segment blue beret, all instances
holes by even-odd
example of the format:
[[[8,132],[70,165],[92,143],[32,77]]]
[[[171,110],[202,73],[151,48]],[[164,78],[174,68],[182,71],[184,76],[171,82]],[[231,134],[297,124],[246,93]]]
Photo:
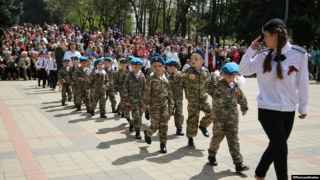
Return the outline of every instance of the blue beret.
[[[169,66],[178,66],[179,64],[177,61],[171,58],[169,58],[168,60],[167,58],[166,65]]]
[[[165,61],[163,57],[159,55],[157,55],[152,57],[151,58],[151,64],[152,64],[156,62],[158,62],[163,65],[165,64]]]
[[[223,65],[222,70],[223,73],[228,74],[239,74],[240,71],[239,66],[239,65],[233,62],[229,62],[231,63],[225,63],[227,64]]]
[[[119,63],[123,64],[127,64],[128,63],[128,59],[124,58],[120,58],[119,61]]]
[[[139,58],[137,57],[132,57],[130,62],[132,63],[130,64],[137,65],[143,65],[143,61]]]
[[[103,62],[103,59],[101,58],[99,58],[95,60],[94,63],[94,67],[98,66],[96,65]]]
[[[106,61],[112,62],[113,60],[113,58],[109,56],[105,57],[104,56],[103,60]]]
[[[88,59],[88,57],[84,56],[82,56],[79,58],[81,63],[82,62],[89,60]]]

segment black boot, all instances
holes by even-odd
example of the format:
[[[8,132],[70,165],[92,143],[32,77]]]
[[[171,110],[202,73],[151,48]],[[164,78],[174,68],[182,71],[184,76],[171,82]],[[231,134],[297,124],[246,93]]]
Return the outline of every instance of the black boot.
[[[167,153],[167,151],[166,144],[164,143],[160,143],[160,152],[163,153]]]
[[[116,107],[112,107],[112,113],[117,113],[118,111],[114,108]]]
[[[152,142],[151,137],[147,135],[147,131],[145,129],[144,134],[145,141],[147,144],[151,144]]]
[[[184,133],[183,133],[181,128],[177,128],[176,131],[176,135],[180,136],[184,136]]]
[[[92,116],[96,115],[95,114],[95,112],[93,111],[89,111],[89,114]]]
[[[212,166],[217,166],[218,164],[216,160],[216,157],[213,155],[209,155],[208,158],[209,164]]]
[[[105,114],[101,114],[100,117],[101,118],[107,118]]]
[[[65,101],[62,101],[62,106],[65,106]]]
[[[188,141],[188,146],[194,148],[195,147],[193,138],[190,138],[189,136]]]
[[[129,126],[129,132],[133,132],[133,125],[131,123]]]
[[[134,128],[133,124],[129,118],[127,118],[127,120],[129,124],[129,131],[130,133],[133,132],[133,128]]]
[[[249,170],[249,167],[245,165],[242,163],[237,163],[236,165],[235,163],[235,168],[237,173],[242,173],[240,172],[245,171]]]
[[[146,111],[145,114],[145,118],[146,120],[150,120],[150,115],[148,111]]]
[[[135,138],[137,139],[141,139],[140,130],[136,130],[136,133]]]
[[[209,137],[209,134],[207,128],[203,127],[199,127],[199,128],[204,136],[207,137]]]

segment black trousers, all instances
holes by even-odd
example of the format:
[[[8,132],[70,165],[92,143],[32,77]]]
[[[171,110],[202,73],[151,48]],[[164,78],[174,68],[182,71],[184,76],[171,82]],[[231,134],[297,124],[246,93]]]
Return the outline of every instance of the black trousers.
[[[290,135],[294,122],[295,112],[284,112],[262,109],[258,109],[258,118],[265,132],[269,139],[269,144],[267,148],[263,154],[257,167],[255,172],[256,176],[261,177],[265,177],[268,170],[271,164],[274,163],[275,172],[278,180],[288,180],[288,173],[287,162],[288,150],[287,141]]]
[[[47,79],[47,73],[45,69],[39,69],[38,72],[38,86],[41,86],[41,80],[43,82],[42,85],[43,88],[45,88]]]
[[[57,75],[57,71],[55,70],[50,70],[49,74],[48,83],[49,87],[53,89],[55,89],[57,84],[57,77],[58,79]]]

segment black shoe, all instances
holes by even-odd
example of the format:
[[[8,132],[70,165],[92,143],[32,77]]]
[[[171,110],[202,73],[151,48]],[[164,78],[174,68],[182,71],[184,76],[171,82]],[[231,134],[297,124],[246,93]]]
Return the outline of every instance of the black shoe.
[[[183,133],[181,128],[177,128],[176,131],[176,135],[180,136],[184,136],[184,133]]]
[[[145,114],[145,118],[146,120],[150,120],[150,115],[148,111],[146,111]]]
[[[242,173],[240,172],[245,171],[249,170],[249,167],[245,165],[242,163],[237,163],[236,165],[235,163],[235,168],[237,173]]]
[[[118,111],[114,108],[112,108],[112,113],[118,113]]]
[[[142,139],[140,134],[140,130],[136,130],[136,133],[135,138],[138,139]]]
[[[151,144],[152,142],[151,137],[147,135],[147,131],[145,129],[144,134],[145,141],[147,144]]]
[[[207,128],[203,127],[199,127],[199,128],[204,136],[207,137],[209,137],[209,134]]]
[[[160,143],[160,152],[163,153],[167,153],[167,151],[166,144],[164,143]]]
[[[216,160],[216,157],[214,156],[210,156],[209,154],[208,158],[209,164],[212,166],[217,166],[218,164]]]
[[[121,118],[124,118],[125,117],[124,113],[120,113]]]
[[[63,106],[65,106],[65,102],[63,100],[62,105]]]
[[[107,118],[106,115],[100,115],[100,118]]]
[[[89,113],[92,117],[93,116],[95,115],[94,111],[89,111]]]
[[[129,132],[132,133],[133,132],[133,128],[134,128],[132,124],[130,122],[129,128]]]
[[[195,147],[193,138],[188,138],[188,146],[194,148]]]

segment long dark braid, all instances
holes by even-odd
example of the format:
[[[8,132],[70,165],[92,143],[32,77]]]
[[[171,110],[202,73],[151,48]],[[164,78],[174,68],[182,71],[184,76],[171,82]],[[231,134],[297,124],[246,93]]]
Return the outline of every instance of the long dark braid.
[[[281,63],[282,49],[286,44],[288,40],[288,34],[286,28],[287,27],[283,24],[278,22],[278,19],[276,23],[272,22],[268,22],[264,25],[263,30],[263,31],[268,32],[272,34],[275,34],[275,32],[278,36],[277,41],[277,45],[275,59],[277,63],[276,69],[277,71],[277,76],[279,79],[283,79],[283,75]],[[269,72],[271,72],[272,68],[273,49],[270,49],[268,54],[265,59],[263,65],[263,71],[264,73]]]

